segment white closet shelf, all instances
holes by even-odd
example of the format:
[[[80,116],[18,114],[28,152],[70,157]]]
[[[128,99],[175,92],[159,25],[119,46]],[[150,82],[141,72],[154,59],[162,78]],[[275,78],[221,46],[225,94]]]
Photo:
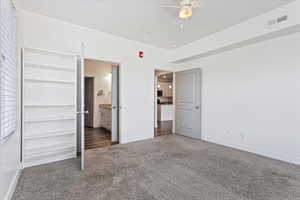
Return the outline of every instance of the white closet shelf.
[[[29,123],[42,122],[49,121],[53,121],[68,120],[75,120],[75,117],[73,116],[63,116],[59,117],[51,117],[43,118],[39,118],[25,119],[24,122]]]
[[[37,148],[35,148],[25,149],[25,157],[26,159],[36,157],[44,156],[48,155],[55,154],[61,151],[66,151],[68,150],[73,151],[75,150],[75,146],[74,143],[60,143],[62,144],[53,145],[49,145]]]
[[[31,105],[27,104],[28,105],[24,105],[24,107],[73,107],[76,105],[72,104],[41,104],[37,105],[39,104],[35,105]]]
[[[23,65],[24,69],[23,84],[24,88],[23,101],[24,101],[23,108],[24,108],[23,119],[25,131],[23,138],[23,164],[25,167],[37,165],[75,157],[77,152],[76,139],[76,88],[76,82],[77,58],[75,54],[38,49],[26,48],[23,48]],[[38,101],[42,98],[49,98],[54,101]],[[55,93],[64,94],[63,92],[67,92],[62,97]],[[27,99],[29,94],[32,98]],[[65,99],[60,101],[61,97]]]
[[[37,68],[42,69],[49,69],[53,70],[66,71],[74,72],[76,70],[74,69],[69,67],[63,66],[53,65],[43,64],[39,64],[27,62],[23,63],[25,64],[25,67]]]
[[[33,52],[51,55],[65,56],[70,57],[70,56],[73,57],[78,56],[74,53],[69,53],[56,51],[50,50],[40,49],[38,48],[24,47],[25,50]]]
[[[47,132],[36,134],[38,133],[32,134],[25,133],[24,135],[25,135],[24,139],[27,140],[44,139],[42,138],[56,137],[61,136],[74,135],[75,133],[75,131],[71,130],[67,130],[65,131],[48,132]]]
[[[67,152],[60,154],[62,155],[56,156],[54,157],[56,158],[49,157],[51,158],[36,159],[37,158],[42,157],[44,156],[32,157],[26,158],[23,164],[24,168],[34,166],[42,164],[50,163],[72,158],[76,157],[75,151],[72,152],[70,153],[71,152]],[[35,159],[37,160],[33,161],[27,162],[27,159]]]
[[[75,81],[71,81],[57,80],[52,80],[40,79],[26,78],[23,80],[30,82],[35,82],[48,83],[63,84],[75,84]]]

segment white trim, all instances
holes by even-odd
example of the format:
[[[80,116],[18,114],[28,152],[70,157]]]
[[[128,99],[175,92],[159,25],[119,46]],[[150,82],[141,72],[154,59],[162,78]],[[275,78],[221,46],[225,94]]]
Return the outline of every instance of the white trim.
[[[151,136],[142,136],[144,137],[137,136],[129,138],[120,138],[120,142],[118,143],[122,144],[126,144],[129,143],[142,141],[144,140],[153,139],[154,137],[154,128],[153,130],[153,135]]]
[[[175,105],[176,99],[176,74],[177,73],[173,72],[173,87],[172,85],[173,89],[173,118],[172,129],[172,133],[175,134],[176,120],[176,103]]]
[[[80,121],[81,125],[80,124],[81,131],[80,129],[81,137],[81,170],[84,170],[85,166],[85,137],[84,118],[84,92],[85,92],[84,88],[85,80],[84,82],[85,64],[85,51],[84,53],[85,47],[83,41],[81,44],[81,54],[80,75],[79,79],[81,88],[80,87],[81,99],[80,111],[81,113]]]
[[[74,73],[75,71],[74,76],[75,86],[74,88],[75,92],[74,90],[75,95],[74,96],[75,100],[74,111],[74,120],[75,118],[74,128],[75,132],[74,132],[75,148],[75,156],[77,159],[77,150],[78,152],[77,142],[78,138],[77,137],[77,125],[78,121],[77,118],[78,120],[77,111],[77,107],[78,103],[77,94],[78,96],[77,92],[78,82],[77,83],[78,63],[78,56],[75,56],[74,59],[74,67],[75,65]]]
[[[24,87],[25,83],[24,76],[25,78],[24,69],[25,71],[24,55],[25,51],[24,48],[21,48],[21,103],[21,129],[20,127],[21,135],[21,161],[23,166],[24,164],[24,141],[25,143],[24,134],[24,124],[25,126],[24,117],[25,117],[24,112],[25,108],[24,99],[25,99],[24,94],[25,89]]]
[[[77,54],[73,53],[59,52],[61,51],[47,50],[38,48],[24,47],[22,47],[26,50],[28,50],[34,52],[34,51],[37,52],[48,54],[53,54],[63,56],[68,56],[66,57],[72,56],[70,57],[77,56]]]
[[[16,172],[14,177],[5,196],[4,199],[5,200],[11,200],[15,191],[16,187],[20,177],[22,170],[23,169],[18,169],[17,172]]]

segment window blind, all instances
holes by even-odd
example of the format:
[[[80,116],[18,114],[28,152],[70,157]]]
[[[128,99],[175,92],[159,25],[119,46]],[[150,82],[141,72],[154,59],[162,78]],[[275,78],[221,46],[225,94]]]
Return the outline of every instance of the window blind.
[[[0,62],[0,127],[1,143],[5,142],[9,136],[15,132],[16,128],[17,118],[16,114],[17,100],[16,96],[17,90],[17,77],[16,54],[16,23],[15,10],[11,1],[12,0],[0,0],[1,4],[0,19],[0,49],[1,55]]]

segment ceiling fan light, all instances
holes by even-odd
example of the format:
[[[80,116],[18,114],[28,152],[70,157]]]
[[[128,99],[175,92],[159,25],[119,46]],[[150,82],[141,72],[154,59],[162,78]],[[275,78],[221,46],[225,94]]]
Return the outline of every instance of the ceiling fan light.
[[[179,14],[179,18],[183,19],[187,19],[191,17],[193,13],[192,10],[192,8],[184,8],[180,10]]]

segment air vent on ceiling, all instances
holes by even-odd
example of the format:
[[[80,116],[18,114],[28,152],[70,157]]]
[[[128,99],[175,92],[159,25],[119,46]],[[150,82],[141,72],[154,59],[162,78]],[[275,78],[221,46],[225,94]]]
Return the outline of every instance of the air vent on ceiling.
[[[288,20],[288,16],[287,15],[283,15],[283,16],[273,19],[269,20],[268,23],[268,27],[270,27],[280,23],[284,22]]]

